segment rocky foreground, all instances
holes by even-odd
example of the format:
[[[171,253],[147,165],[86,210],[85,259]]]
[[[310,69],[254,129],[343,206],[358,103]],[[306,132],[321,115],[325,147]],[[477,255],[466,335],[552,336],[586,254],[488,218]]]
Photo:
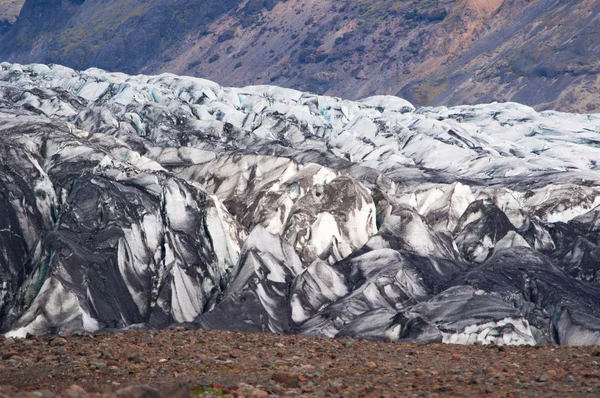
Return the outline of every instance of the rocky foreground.
[[[8,338],[3,342],[0,376],[0,396],[39,397],[128,397],[162,397],[215,396],[238,397],[294,396],[362,397],[429,396],[598,396],[600,392],[600,348],[547,346],[519,347],[470,345],[466,346],[433,344],[423,345],[343,339],[322,339],[293,335],[176,329],[157,332],[132,330],[121,334],[112,333],[28,338],[23,340]]]

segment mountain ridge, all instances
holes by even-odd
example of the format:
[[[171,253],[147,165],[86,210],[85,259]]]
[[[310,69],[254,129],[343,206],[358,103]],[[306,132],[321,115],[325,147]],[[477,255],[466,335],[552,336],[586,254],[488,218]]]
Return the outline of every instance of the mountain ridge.
[[[80,69],[95,67],[116,71],[151,74],[165,72],[203,77],[228,85],[271,84],[324,94],[356,99],[377,94],[399,95],[418,105],[450,105],[513,101],[533,106],[539,110],[551,109],[589,113],[600,111],[600,61],[596,55],[600,52],[600,0],[583,0],[567,3],[551,0],[453,0],[418,2],[411,0],[343,1],[257,0],[198,3],[193,0],[163,1],[115,0],[107,3],[95,0],[52,2],[45,0],[27,0],[19,19],[3,37],[0,52],[3,59],[19,62],[60,63]],[[48,20],[38,25],[32,12],[37,6],[64,16],[64,23],[52,22],[50,31],[39,31]]]

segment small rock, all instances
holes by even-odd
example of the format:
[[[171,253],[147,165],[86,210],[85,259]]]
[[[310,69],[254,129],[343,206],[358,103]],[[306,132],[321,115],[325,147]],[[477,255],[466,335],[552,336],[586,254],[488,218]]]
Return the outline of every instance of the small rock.
[[[418,377],[422,377],[425,373],[423,369],[418,368],[414,370],[414,375]]]
[[[37,391],[27,392],[22,392],[16,395],[16,398],[56,398],[56,395],[46,390],[41,390]]]
[[[361,80],[367,80],[368,78],[364,70],[360,70],[355,77],[356,79]]]
[[[70,387],[65,390],[62,394],[63,397],[68,398],[88,398],[88,394],[81,386],[75,385],[71,385]]]
[[[8,347],[13,345],[17,342],[11,337],[6,337],[4,341],[4,346]]]
[[[51,392],[47,390],[41,390],[37,391],[39,397],[42,398],[56,398],[56,395]]]
[[[144,343],[148,343],[153,342],[153,339],[154,337],[152,333],[146,333],[142,335],[141,341]]]
[[[162,398],[162,395],[156,390],[148,386],[144,385],[137,385],[135,386],[131,386],[120,389],[116,392],[116,396],[120,398]]]
[[[67,340],[63,337],[56,337],[50,342],[50,346],[54,347],[57,346],[62,346],[67,344]]]
[[[365,366],[371,368],[375,368],[377,366],[375,362],[371,361],[367,361],[366,363],[365,361]]]
[[[189,398],[190,394],[189,394],[191,387],[190,383],[184,382],[180,382],[172,384],[168,387],[161,390],[160,392],[161,396],[171,398]],[[226,389],[223,389],[223,392],[230,392]]]
[[[282,385],[287,388],[298,388],[300,387],[299,383],[298,376],[290,373],[280,372],[278,372],[273,374],[271,378],[278,383]]]
[[[106,369],[108,366],[106,362],[95,362],[91,364],[89,365],[97,369]]]
[[[132,353],[134,354],[129,354],[127,358],[129,361],[138,363],[141,362],[141,357],[139,353]]]
[[[250,398],[262,398],[267,397],[270,395],[266,391],[255,389],[247,396]]]
[[[570,383],[572,383],[576,380],[570,375],[568,375],[563,378],[565,382]]]
[[[539,382],[547,382],[549,379],[548,375],[543,375],[539,376],[536,380]]]

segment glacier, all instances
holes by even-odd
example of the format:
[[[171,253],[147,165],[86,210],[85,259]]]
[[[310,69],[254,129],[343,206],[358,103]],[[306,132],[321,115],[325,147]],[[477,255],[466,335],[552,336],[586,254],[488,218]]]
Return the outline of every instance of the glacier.
[[[600,122],[600,116],[536,110],[516,103],[417,108],[398,97],[376,96],[353,102],[274,86],[228,88],[204,79],[171,75],[133,76],[94,69],[79,72],[59,65],[21,64],[0,63],[0,331],[12,335],[121,330],[131,327],[166,328],[174,324],[196,327],[403,341],[496,344],[600,344]]]

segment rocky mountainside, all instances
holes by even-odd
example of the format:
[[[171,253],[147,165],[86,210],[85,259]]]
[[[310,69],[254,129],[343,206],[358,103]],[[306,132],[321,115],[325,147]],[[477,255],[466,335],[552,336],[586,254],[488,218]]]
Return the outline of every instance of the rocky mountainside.
[[[514,103],[419,109],[399,97],[376,96],[353,102],[272,86],[226,88],[207,80],[172,75],[132,76],[93,69],[81,73],[61,66],[2,64],[0,72],[0,326],[11,335],[139,327],[163,328],[176,323],[202,328],[301,333],[308,335],[460,343],[533,344],[537,343],[600,344],[600,229],[599,116],[544,112]]]
[[[514,101],[544,109],[584,112],[600,112],[600,58],[600,0],[577,0],[566,2],[555,0],[318,0],[175,0],[109,0],[27,0],[19,19],[10,31],[0,39],[0,59],[21,62],[59,63],[80,69],[96,67],[133,74],[167,72],[208,78],[226,85],[270,84],[323,94],[357,99],[377,94],[399,95],[418,105],[450,105]]]
[[[25,0],[0,0],[0,37],[4,34],[8,32],[12,26],[16,21],[18,15]]]

